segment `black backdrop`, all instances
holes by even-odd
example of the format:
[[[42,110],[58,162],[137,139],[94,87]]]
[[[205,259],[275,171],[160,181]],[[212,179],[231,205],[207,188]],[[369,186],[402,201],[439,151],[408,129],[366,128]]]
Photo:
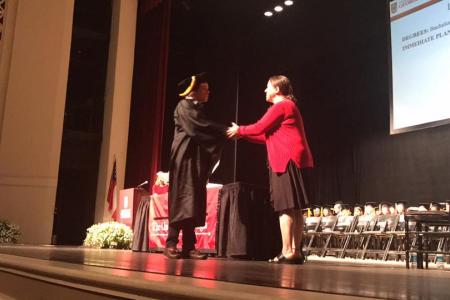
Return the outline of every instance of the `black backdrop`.
[[[263,11],[274,6],[274,1],[193,1],[173,1],[168,78],[162,168],[167,171],[173,127],[172,113],[177,101],[175,87],[177,81],[195,72],[206,71],[211,75],[211,94],[208,106],[210,115],[221,122],[228,123],[234,120],[238,108],[238,123],[244,124],[256,121],[267,109],[263,93],[268,77],[275,74],[285,74],[292,80],[316,163],[315,169],[305,172],[309,195],[315,203],[330,203],[339,200],[349,203],[372,201],[387,201],[406,200],[413,204],[425,201],[450,199],[450,125],[390,136],[389,129],[390,66],[389,61],[389,16],[386,7],[388,0],[299,1],[279,15],[269,18],[263,17]],[[264,147],[238,141],[236,158],[234,154],[234,143],[230,142],[225,149],[221,165],[211,181],[227,183],[235,180],[267,185],[266,155]]]

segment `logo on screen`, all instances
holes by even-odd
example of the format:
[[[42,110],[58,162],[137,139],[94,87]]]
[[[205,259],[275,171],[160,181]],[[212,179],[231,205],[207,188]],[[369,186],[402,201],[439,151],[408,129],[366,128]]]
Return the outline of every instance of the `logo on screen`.
[[[398,2],[392,2],[391,5],[391,14],[395,14],[396,13],[398,8],[397,3]]]

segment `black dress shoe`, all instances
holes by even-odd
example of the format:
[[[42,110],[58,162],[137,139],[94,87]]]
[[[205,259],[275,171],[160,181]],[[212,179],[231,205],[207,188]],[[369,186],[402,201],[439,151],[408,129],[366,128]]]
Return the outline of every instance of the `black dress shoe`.
[[[164,255],[169,258],[172,259],[179,259],[181,256],[177,249],[173,248],[165,248],[164,251]]]
[[[204,254],[195,249],[188,251],[183,251],[181,257],[183,258],[194,259],[203,260],[207,259],[207,254]]]
[[[304,258],[300,256],[297,257],[287,258],[283,255],[280,257],[278,257],[278,260],[274,263],[281,264],[303,264],[304,262]]]
[[[286,258],[283,254],[279,254],[278,256],[273,259],[271,259],[270,258],[269,263],[282,264],[303,264],[305,259],[304,258],[303,256],[294,257],[290,258]]]

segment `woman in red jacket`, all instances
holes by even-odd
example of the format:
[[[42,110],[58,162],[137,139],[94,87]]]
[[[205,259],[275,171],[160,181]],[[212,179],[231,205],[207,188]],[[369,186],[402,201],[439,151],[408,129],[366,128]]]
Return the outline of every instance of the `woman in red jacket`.
[[[286,263],[301,264],[305,260],[301,251],[301,242],[303,230],[303,217],[300,210],[309,206],[309,202],[306,195],[300,168],[313,167],[313,159],[306,138],[301,115],[296,105],[292,87],[287,77],[279,75],[270,78],[265,91],[266,101],[272,104],[262,118],[254,124],[243,126],[238,126],[234,122],[227,132],[228,137],[243,137],[249,141],[266,145],[269,163],[269,172],[271,199],[275,211],[279,213],[280,227],[283,245],[281,254],[268,261],[275,263]],[[294,238],[295,247],[291,244]]]

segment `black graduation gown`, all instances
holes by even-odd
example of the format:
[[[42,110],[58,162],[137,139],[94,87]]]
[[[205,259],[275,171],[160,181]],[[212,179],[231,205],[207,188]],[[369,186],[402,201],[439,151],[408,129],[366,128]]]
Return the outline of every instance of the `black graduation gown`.
[[[212,172],[212,168],[219,159],[223,143],[226,139],[226,127],[218,124],[206,119],[202,110],[204,104],[194,104],[191,100],[183,99],[178,104],[174,113],[175,128],[174,137],[171,149],[169,177],[169,193],[168,197],[169,211],[169,224],[173,224],[189,218],[193,218],[196,227],[205,225],[206,209],[206,187],[207,181]]]

